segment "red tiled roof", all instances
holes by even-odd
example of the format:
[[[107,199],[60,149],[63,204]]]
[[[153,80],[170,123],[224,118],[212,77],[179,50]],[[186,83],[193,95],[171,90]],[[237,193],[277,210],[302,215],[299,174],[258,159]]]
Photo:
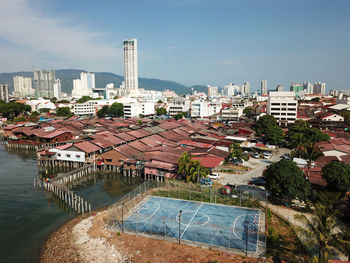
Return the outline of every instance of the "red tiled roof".
[[[164,122],[159,125],[159,127],[165,130],[168,130],[176,128],[180,126],[182,126],[181,123],[174,121],[171,122],[167,121],[168,122]]]
[[[167,139],[168,140],[174,141],[177,142],[181,140],[182,140],[183,137],[181,135],[170,130],[166,130],[168,131],[161,132],[159,135]]]
[[[153,147],[161,145],[161,142],[155,141],[157,140],[153,140],[149,137],[147,137],[140,140],[140,141],[145,144],[151,147]]]
[[[201,164],[202,165],[206,168],[213,168],[217,167],[220,163],[224,161],[224,158],[222,157],[194,157],[191,159],[198,160],[199,160]]]
[[[191,146],[201,148],[210,148],[212,145],[211,144],[196,142],[188,140],[182,140],[177,144],[180,145]]]
[[[63,150],[67,149],[68,148],[74,144],[71,143],[67,143],[69,144],[64,144],[56,147],[56,149]]]
[[[128,145],[136,149],[141,152],[147,151],[150,147],[146,145],[139,141],[134,141],[128,144]]]
[[[142,130],[134,130],[132,131],[126,132],[126,134],[130,135],[138,139],[146,136],[148,135],[143,135],[145,134],[140,131]]]
[[[158,154],[152,157],[152,160],[160,161],[166,163],[177,164],[179,159],[181,155],[181,153],[176,153],[164,152],[160,154]]]
[[[124,145],[120,146],[114,149],[118,151],[129,158],[134,157],[140,154],[141,152],[134,148],[128,145]]]
[[[114,144],[112,142],[104,140],[105,139],[99,138],[98,139],[94,139],[90,141],[92,143],[102,148],[103,149],[110,147],[112,147]]]
[[[87,153],[89,153],[96,152],[101,150],[101,148],[94,144],[88,141],[84,141],[84,142],[75,143],[74,146]]]
[[[118,133],[114,136],[116,136],[122,139],[127,142],[134,140],[135,140],[135,137],[130,135],[126,133]]]
[[[167,141],[167,139],[156,134],[152,135],[146,138],[157,141],[158,142],[162,143]]]

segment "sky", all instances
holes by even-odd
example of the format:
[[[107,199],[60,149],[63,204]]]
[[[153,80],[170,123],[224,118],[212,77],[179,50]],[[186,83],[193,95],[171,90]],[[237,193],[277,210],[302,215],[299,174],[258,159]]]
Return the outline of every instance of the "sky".
[[[346,0],[136,0],[129,1],[108,0],[0,0],[1,19],[0,28],[0,72],[30,71],[34,69],[81,69],[94,72],[110,72],[123,75],[123,57],[122,40],[130,38],[138,38],[139,76],[144,77],[176,81],[189,86],[197,84],[223,87],[229,83],[242,84],[246,81],[251,82],[251,90],[259,90],[261,80],[267,79],[269,89],[273,89],[279,84],[288,89],[291,82],[295,83],[323,81],[327,83],[327,89],[350,89],[350,1]]]

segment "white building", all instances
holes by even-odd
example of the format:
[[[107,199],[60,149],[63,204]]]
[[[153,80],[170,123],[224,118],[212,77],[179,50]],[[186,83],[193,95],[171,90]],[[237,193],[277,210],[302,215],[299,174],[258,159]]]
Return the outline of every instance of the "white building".
[[[56,109],[56,107],[54,103],[53,103],[48,99],[37,99],[35,100],[27,100],[25,104],[30,105],[31,107],[32,112],[35,111],[39,111],[44,108],[52,110]]]
[[[93,90],[94,88],[95,90],[95,74],[90,72],[81,72],[80,77],[80,79],[75,79],[73,80],[73,84],[72,97],[75,98],[80,98],[83,96],[92,96]]]
[[[53,70],[49,71],[45,70],[38,70],[34,71],[34,78],[35,92],[37,97],[40,98],[53,98],[54,96],[54,85],[56,82],[55,73]]]
[[[172,101],[168,104],[168,112],[170,117],[173,117],[178,114],[184,112],[188,112],[190,108],[190,101],[185,99],[176,99]]]
[[[330,113],[320,118],[324,121],[340,122],[343,122],[344,121],[344,117],[341,116],[333,113]]]
[[[303,83],[305,93],[308,94],[314,94],[314,88],[312,84],[313,83],[308,82],[304,82],[306,83]]]
[[[9,85],[7,84],[0,84],[0,100],[4,101],[5,102],[9,102]]]
[[[322,82],[315,82],[313,86],[313,94],[318,94],[325,95],[326,93],[326,83]]]
[[[250,82],[246,82],[242,85],[241,86],[241,95],[249,95],[250,91]]]
[[[35,90],[32,87],[32,79],[29,77],[19,76],[15,76],[13,77],[14,89],[14,93],[15,97],[20,98],[28,96],[34,95]]]
[[[124,74],[125,88],[128,90],[137,90],[138,88],[138,65],[137,44],[137,39],[128,39],[123,41],[124,51]]]
[[[139,117],[141,113],[144,116],[155,115],[154,102],[130,102],[128,103],[123,104],[124,108],[124,117],[126,118]]]
[[[267,80],[262,80],[261,83],[261,95],[267,95],[268,91],[267,84]]]
[[[94,117],[96,112],[96,102],[94,101],[87,101],[89,102],[81,103],[77,103],[73,105],[73,111],[76,116],[83,117]]]
[[[284,127],[291,123],[294,123],[297,117],[297,109],[298,105],[295,93],[290,91],[274,92],[270,91],[269,94],[267,112],[267,114],[272,115],[276,119],[280,126]]]
[[[58,99],[60,99],[62,97],[61,94],[61,84],[60,79],[56,79],[54,85],[54,97]]]
[[[224,95],[229,96],[235,96],[237,92],[237,91],[239,88],[239,86],[233,84],[233,83],[229,83],[231,84],[225,86],[224,89]]]
[[[202,118],[209,117],[215,114],[220,112],[221,106],[221,104],[220,103],[210,102],[203,100],[196,100],[192,102],[191,107],[191,117],[196,118]]]
[[[219,93],[218,91],[218,87],[216,86],[213,87],[209,85],[208,84],[207,89],[208,96],[209,98],[212,97],[217,97]]]

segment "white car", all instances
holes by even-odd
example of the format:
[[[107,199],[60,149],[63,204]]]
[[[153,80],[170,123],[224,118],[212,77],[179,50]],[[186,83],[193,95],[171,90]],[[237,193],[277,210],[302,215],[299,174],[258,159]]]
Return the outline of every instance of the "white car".
[[[264,154],[264,159],[270,159],[272,155],[266,154]]]
[[[209,177],[207,178],[212,179],[220,179],[220,175],[218,173],[214,173],[207,176]]]

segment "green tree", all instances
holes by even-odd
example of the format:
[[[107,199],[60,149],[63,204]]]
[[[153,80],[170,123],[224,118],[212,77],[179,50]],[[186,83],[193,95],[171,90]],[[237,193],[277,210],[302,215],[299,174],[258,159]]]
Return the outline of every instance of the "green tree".
[[[69,107],[59,107],[58,109],[57,107],[56,114],[57,116],[68,117],[74,115],[71,112]]]
[[[112,98],[114,99],[118,99],[120,97],[117,95]]]
[[[157,103],[163,103],[163,101],[162,100],[158,100]]]
[[[50,99],[50,102],[55,103],[57,102],[57,98],[55,97],[54,97]]]
[[[309,178],[310,176],[310,172],[312,164],[312,162],[325,155],[320,151],[320,150],[316,144],[315,146],[315,142],[308,142],[304,145],[303,150],[303,158],[307,160],[308,176]]]
[[[319,102],[320,100],[320,98],[318,97],[314,97],[316,98],[312,98],[311,101],[315,102]]]
[[[66,103],[66,104],[71,102],[67,101],[69,100],[60,100],[55,103]]]
[[[282,160],[269,166],[265,173],[266,183],[266,189],[274,196],[281,199],[285,199],[289,203],[294,199],[298,198],[301,201],[306,200],[310,193],[310,184],[306,180],[303,172],[295,163],[290,160],[283,160]]]
[[[349,112],[345,110],[344,110],[340,112],[340,114],[343,118],[344,116],[344,121],[346,125],[350,126],[350,112]]]
[[[339,192],[343,194],[350,189],[350,166],[342,162],[338,161],[332,161],[322,168],[322,176],[327,182],[327,188],[331,191],[335,192]]]
[[[35,111],[33,112],[32,112],[29,118],[29,120],[33,122],[37,122],[39,118],[40,114],[39,112]]]
[[[270,144],[277,145],[281,144],[284,140],[284,131],[278,126],[270,126],[265,130],[264,137],[264,141],[268,142]]]
[[[184,152],[179,159],[178,164],[178,169],[177,173],[180,175],[185,178],[186,182],[199,182],[200,178],[205,177],[209,174],[209,172],[206,168],[202,166],[198,160],[192,160],[191,156],[188,152]]]
[[[188,112],[182,112],[183,117],[186,118],[188,117]]]
[[[90,100],[91,100],[93,99],[89,96],[82,96],[81,98],[77,100],[77,103],[84,103]]]
[[[156,114],[157,116],[166,115],[167,113],[166,109],[163,107],[159,107],[161,108],[156,108]]]
[[[243,113],[245,116],[250,117],[252,116],[252,108],[250,107],[246,107],[245,109],[244,107]]]
[[[326,206],[319,202],[314,205],[313,213],[311,218],[306,217],[305,214],[300,213],[294,216],[294,218],[303,224],[303,227],[299,226],[295,226],[296,231],[302,236],[305,237],[305,245],[311,249],[318,249],[318,258],[321,259],[324,257],[325,253],[330,253],[334,247],[335,248],[344,251],[344,248],[349,246],[350,242],[345,240],[344,239],[345,235],[341,230],[344,228],[339,227],[339,223],[336,218],[336,211]]]
[[[263,135],[269,127],[278,126],[276,119],[273,116],[269,115],[265,115],[261,117],[260,117],[256,123],[255,127],[256,135],[259,136]]]
[[[24,116],[17,116],[19,117],[15,117],[14,120],[15,123],[27,121],[27,118]]]
[[[242,149],[238,143],[233,143],[232,145],[231,143],[229,150],[231,154],[231,157],[239,159],[242,159],[243,157],[243,153]]]
[[[115,117],[123,117],[124,115],[124,111],[123,104],[121,103],[113,103],[109,108],[108,114],[110,115],[108,116]]]
[[[184,117],[182,113],[179,113],[175,115],[174,118],[176,120],[183,119],[183,117]]]
[[[108,116],[109,112],[109,107],[110,106],[106,105],[102,107],[97,113],[98,118],[103,118],[107,116]]]
[[[38,112],[42,112],[41,113],[43,112],[46,113],[50,111],[50,108],[42,108],[38,110],[40,111]]]

